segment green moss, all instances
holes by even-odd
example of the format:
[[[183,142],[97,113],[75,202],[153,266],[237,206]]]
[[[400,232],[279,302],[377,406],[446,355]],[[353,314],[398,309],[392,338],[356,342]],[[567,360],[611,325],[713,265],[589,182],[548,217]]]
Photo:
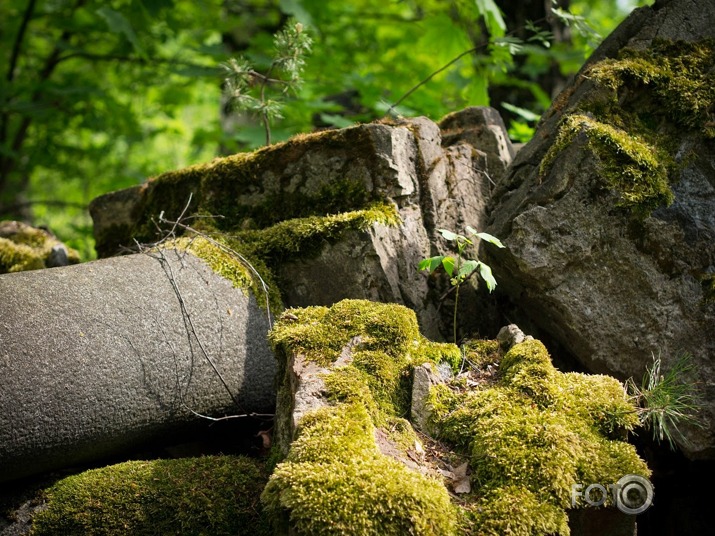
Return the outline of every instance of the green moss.
[[[246,291],[250,289],[253,293],[259,306],[265,309],[267,305],[274,314],[283,309],[280,294],[271,273],[262,261],[254,257],[250,260],[242,252],[228,245],[225,239],[220,237],[209,239],[202,236],[195,236],[190,238],[185,236],[162,244],[162,248],[176,248],[182,251],[188,251],[205,261],[214,272],[231,282],[234,287]]]
[[[31,532],[33,536],[53,535],[82,536],[193,534],[198,535],[271,535],[267,519],[261,512],[259,497],[267,479],[265,471],[256,461],[241,457],[217,456],[211,457],[147,461],[133,461],[89,471],[60,480],[45,492],[47,507],[35,516]]]
[[[659,107],[658,112],[674,123],[685,128],[700,130],[704,135],[711,138],[715,137],[714,109],[715,103],[715,41],[710,39],[698,42],[655,40],[650,48],[644,50],[624,49],[618,59],[609,59],[598,63],[591,68],[587,75],[613,90],[616,98],[635,86],[650,90],[653,96],[652,104]]]
[[[455,344],[449,343],[441,343],[435,342],[422,338],[418,347],[413,350],[413,363],[418,364],[431,363],[438,364],[443,362],[449,364],[453,372],[457,373],[460,369],[463,362],[463,358],[461,350]]]
[[[181,250],[189,251],[206,262],[212,269],[216,273],[232,282],[234,288],[245,289],[250,288],[253,282],[252,273],[249,267],[230,251],[227,246],[218,240],[210,241],[200,235],[192,238],[184,237],[166,243],[166,247],[170,248],[175,247]]]
[[[43,253],[32,247],[25,244],[17,244],[10,240],[0,237],[0,273],[8,273],[45,268]]]
[[[288,312],[297,319],[286,319],[277,323],[269,336],[274,348],[280,355],[285,356],[293,352],[303,354],[307,359],[326,366],[337,360],[343,348],[355,337],[360,337],[359,349],[363,351],[380,351],[394,359],[407,360],[413,347],[417,348],[421,339],[418,328],[415,313],[406,307],[394,304],[384,304],[361,300],[343,300],[330,308],[320,307],[309,307],[302,309],[292,309]]]
[[[299,534],[454,534],[455,515],[446,490],[441,483],[409,469],[399,461],[381,454],[376,443],[376,429],[400,453],[416,448],[417,437],[409,422],[402,417],[409,412],[412,366],[427,359],[437,363],[457,350],[453,345],[441,345],[427,341],[420,335],[414,312],[400,305],[375,303],[364,300],[344,300],[330,307],[313,307],[287,310],[275,325],[270,337],[282,369],[278,375],[287,378],[285,367],[291,354],[298,354],[329,369],[323,376],[327,401],[335,405],[307,415],[300,421],[297,439],[291,444],[287,459],[277,467],[263,497],[272,512],[284,522],[283,532],[289,526]],[[292,406],[285,379],[278,395],[284,407]]]
[[[374,429],[370,416],[360,404],[343,404],[316,411],[302,420],[297,439],[293,443],[288,458],[276,468],[262,496],[266,510],[280,522],[284,531],[290,526],[294,535],[338,535],[349,534],[372,535],[444,535],[455,534],[455,513],[446,490],[440,482],[411,471],[399,462],[380,453],[375,444]]]
[[[375,224],[396,226],[401,223],[396,207],[389,203],[378,203],[363,209],[326,216],[313,216],[283,221],[262,230],[235,232],[235,240],[243,244],[257,256],[269,264],[273,264],[299,257],[309,257],[318,253],[326,242],[336,242],[347,231],[365,231]]]
[[[566,512],[538,495],[523,487],[517,486],[504,486],[504,487],[492,489],[480,499],[478,507],[467,508],[471,526],[478,527],[478,534],[500,536],[504,535],[519,536],[569,534],[568,519]]]
[[[131,228],[114,229],[115,235],[98,237],[98,247],[104,251],[108,242],[129,243],[133,237],[142,242],[153,242],[158,238],[154,220],[162,211],[168,219],[176,219],[186,209],[185,216],[203,215],[208,217],[194,219],[192,225],[205,232],[233,233],[243,230],[268,228],[282,221],[361,210],[382,198],[376,191],[368,192],[361,176],[345,176],[312,183],[304,178],[301,165],[307,161],[305,155],[319,148],[322,161],[326,162],[326,173],[330,172],[330,162],[361,161],[366,154],[375,154],[371,133],[365,129],[342,129],[297,136],[286,142],[275,144],[250,153],[242,153],[215,159],[210,162],[164,173],[152,178],[139,189],[137,206],[133,209],[135,222]],[[294,174],[286,173],[286,168],[295,167]],[[186,206],[191,197],[191,205]]]
[[[674,198],[668,179],[668,172],[672,164],[672,159],[658,146],[648,142],[638,136],[607,123],[601,122],[586,114],[572,114],[566,116],[561,125],[557,138],[542,161],[540,169],[543,176],[550,169],[556,156],[580,133],[586,134],[589,146],[597,160],[601,176],[607,187],[619,194],[618,206],[630,209],[638,215],[646,215],[659,206],[666,206],[671,204]]]
[[[323,375],[328,402],[335,404],[304,417],[286,459],[278,466],[262,498],[273,514],[297,534],[364,534],[437,533],[448,530],[468,534],[568,534],[566,510],[570,507],[572,483],[613,483],[626,474],[649,475],[649,470],[631,445],[622,440],[639,422],[621,383],[610,377],[557,372],[545,348],[538,340],[525,341],[503,354],[497,341],[469,341],[464,348],[466,362],[457,346],[427,342],[419,333],[414,313],[402,306],[347,299],[331,307],[313,307],[287,310],[270,335],[280,362],[285,363],[292,352],[330,369]],[[411,425],[401,417],[408,413],[412,366],[426,362],[449,362],[452,368],[487,365],[499,371],[481,379],[476,388],[463,377],[431,389],[432,422],[440,438],[469,459],[473,491],[451,507],[449,528],[437,528],[442,523],[433,510],[423,511],[422,518],[403,511],[404,517],[396,517],[374,498],[379,497],[389,504],[419,504],[413,485],[444,498],[445,488],[435,482],[416,484],[421,477],[396,461],[380,455],[376,445],[376,427],[403,453],[414,448],[417,437]],[[418,529],[406,522],[433,523],[433,527]],[[410,497],[393,496],[397,489]]]
[[[474,339],[465,341],[463,348],[467,359],[471,365],[476,368],[481,368],[501,361],[502,355],[499,342],[495,340]]]
[[[558,156],[580,133],[584,133],[598,163],[600,174],[606,186],[618,195],[618,205],[627,208],[640,217],[648,216],[655,208],[668,205],[674,200],[670,184],[676,179],[679,165],[675,156],[677,149],[672,142],[687,133],[699,134],[708,138],[715,138],[715,41],[688,42],[655,40],[647,50],[623,49],[617,59],[608,59],[597,63],[584,74],[604,90],[563,117],[557,137],[542,161],[540,171],[542,178],[548,174]]]
[[[628,399],[622,385],[611,377],[558,372],[552,365],[546,349],[539,341],[532,340],[516,345],[500,360],[497,380],[480,388],[468,390],[461,384],[456,388],[445,385],[434,386],[430,394],[433,424],[441,437],[469,456],[473,483],[478,486],[476,493],[465,508],[468,530],[481,534],[568,534],[565,509],[570,507],[571,486],[575,483],[614,483],[625,474],[650,475],[649,471],[632,446],[621,439],[638,424],[635,408]],[[508,506],[513,499],[520,505],[511,516]]]
[[[5,222],[3,236],[0,236],[0,273],[8,273],[46,268],[53,247],[61,244],[61,242],[44,231],[27,225],[14,222]],[[79,255],[77,251],[71,248],[66,248],[70,265],[79,263]]]
[[[268,287],[270,309],[275,313],[283,309],[278,285],[269,267],[297,258],[308,258],[320,252],[325,244],[337,241],[348,231],[364,231],[375,224],[398,225],[401,219],[393,204],[375,204],[365,209],[322,217],[314,216],[284,221],[262,230],[240,231],[225,235],[210,229],[201,235],[187,236],[163,243],[162,248],[176,247],[181,250],[187,250],[206,261],[214,271],[231,282],[237,288],[252,290],[260,306],[266,307],[266,293],[263,283]],[[248,263],[254,268],[257,274],[249,268]]]
[[[701,285],[703,290],[704,302],[706,303],[710,302],[715,301],[715,274],[706,274],[701,277]]]

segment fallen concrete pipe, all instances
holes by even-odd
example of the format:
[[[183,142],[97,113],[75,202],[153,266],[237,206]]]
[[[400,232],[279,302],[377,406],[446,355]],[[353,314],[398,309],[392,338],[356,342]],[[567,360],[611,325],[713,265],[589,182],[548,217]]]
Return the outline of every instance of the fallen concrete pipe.
[[[0,483],[112,455],[198,422],[197,413],[216,417],[247,413],[273,413],[275,404],[275,362],[266,337],[269,329],[268,314],[258,306],[255,299],[212,271],[203,261],[191,255],[168,249],[161,255],[140,254],[111,258],[74,266],[0,275]]]

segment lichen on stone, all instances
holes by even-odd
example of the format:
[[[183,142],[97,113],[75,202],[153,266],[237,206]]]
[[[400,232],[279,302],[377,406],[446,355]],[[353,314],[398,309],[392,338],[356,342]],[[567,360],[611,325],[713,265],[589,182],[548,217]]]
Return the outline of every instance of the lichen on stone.
[[[229,456],[207,456],[198,458],[170,459],[146,461],[132,461],[87,471],[61,479],[44,492],[45,507],[35,515],[31,531],[31,536],[81,536],[92,535],[121,536],[131,534],[137,536],[164,534],[248,535],[255,536],[272,534],[268,520],[261,510],[259,496],[267,480],[267,475],[260,462],[248,458]]]

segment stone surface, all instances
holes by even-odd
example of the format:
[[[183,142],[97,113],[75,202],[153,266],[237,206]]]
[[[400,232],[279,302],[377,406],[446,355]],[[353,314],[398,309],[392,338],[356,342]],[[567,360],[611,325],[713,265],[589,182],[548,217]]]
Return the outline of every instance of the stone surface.
[[[168,438],[198,422],[196,412],[216,417],[246,413],[273,413],[275,362],[267,341],[268,319],[253,299],[211,271],[204,262],[191,255],[165,250],[165,262],[144,254],[108,259],[69,267],[0,275],[0,482],[113,455],[152,439]],[[206,359],[208,355],[238,400],[238,408]]]
[[[562,149],[548,172],[540,173],[539,164],[553,143],[564,115],[603,97],[603,89],[583,70],[573,85],[564,92],[544,116],[533,140],[520,150],[492,199],[488,231],[504,240],[507,249],[485,252],[501,287],[524,316],[592,372],[607,373],[622,379],[633,376],[638,382],[655,355],[660,356],[666,369],[678,354],[686,351],[694,356],[695,374],[685,379],[701,387],[705,405],[701,416],[705,427],[689,429],[681,446],[690,458],[715,458],[715,302],[707,296],[706,285],[715,272],[715,142],[694,130],[670,125],[666,119],[658,118],[676,149],[672,156],[680,163],[675,180],[671,180],[675,201],[640,219],[617,205],[617,196],[606,188],[600,173],[602,162],[591,148],[583,132]],[[599,47],[584,69],[603,59],[616,57],[624,45],[641,51],[653,45],[654,39],[696,41],[715,38],[715,3],[709,0],[674,0],[638,9]],[[619,94],[619,109],[644,113],[651,86],[642,85]]]
[[[425,433],[430,434],[429,420],[431,416],[431,411],[428,402],[431,387],[445,381],[434,369],[433,364],[427,363],[415,367],[413,373],[413,380],[410,411],[411,411],[411,420],[417,428]]]
[[[374,123],[308,135],[249,154],[218,159],[211,163],[161,175],[142,186],[101,196],[91,203],[99,256],[111,255],[137,240],[152,241],[155,227],[149,224],[163,209],[169,217],[177,217],[193,193],[193,200],[186,215],[197,212],[227,216],[215,222],[227,233],[248,228],[264,228],[284,219],[309,216],[323,216],[363,208],[376,200],[386,200],[396,206],[403,223],[396,227],[376,225],[365,231],[348,231],[338,240],[324,240],[318,254],[291,256],[271,265],[287,306],[330,305],[346,298],[360,298],[404,304],[416,311],[423,334],[438,339],[441,333],[451,333],[448,303],[439,311],[439,298],[449,287],[446,276],[429,278],[416,269],[421,258],[446,253],[448,244],[437,232],[442,227],[462,233],[467,224],[479,229],[486,223],[485,203],[494,185],[500,180],[514,153],[503,123],[495,109],[471,108],[447,116],[439,126],[426,118],[415,118],[395,124]],[[469,305],[470,285],[463,285],[464,306]]]
[[[507,351],[517,344],[518,344],[526,340],[532,340],[533,337],[525,335],[518,326],[514,324],[502,327],[497,335],[496,339],[504,351]]]

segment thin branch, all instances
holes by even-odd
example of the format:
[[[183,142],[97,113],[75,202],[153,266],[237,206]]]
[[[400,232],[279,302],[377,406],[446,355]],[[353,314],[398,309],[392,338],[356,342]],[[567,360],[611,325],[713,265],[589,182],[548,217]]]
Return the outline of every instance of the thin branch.
[[[176,59],[156,57],[146,58],[115,54],[98,54],[82,51],[77,51],[62,56],[58,59],[58,63],[73,59],[86,59],[92,61],[115,61],[131,63],[136,63],[144,65],[154,65],[158,64],[167,65],[176,65],[204,69],[209,69],[218,73],[219,69],[209,65],[204,65]]]
[[[266,75],[262,79],[260,90],[260,100],[261,104],[265,104],[265,90],[267,85],[271,79],[270,76],[272,72],[275,65],[275,60],[271,65]],[[262,112],[262,120],[264,127],[266,135],[266,146],[269,146],[271,143],[271,136],[270,125],[267,111],[266,111],[265,106]]]
[[[35,8],[36,0],[29,0],[28,4],[24,13],[20,28],[19,29],[13,47],[9,65],[6,77],[7,82],[10,83],[14,80],[15,71],[24,37],[28,24],[32,17]]]
[[[258,279],[260,283],[266,299],[267,320],[270,328],[272,328],[272,324],[270,308],[270,289],[256,268],[250,262],[247,258],[235,250],[187,224],[182,223],[182,219],[190,219],[184,217],[188,210],[194,194],[190,192],[188,200],[182,211],[176,221],[167,220],[164,216],[164,210],[159,215],[159,222],[168,224],[173,226],[168,232],[161,229],[161,228],[155,221],[154,223],[158,230],[165,235],[164,237],[150,246],[155,248],[167,241],[176,237],[176,229],[178,228],[192,233],[205,239],[214,246],[237,259],[247,267]],[[142,245],[136,243],[141,251]]]
[[[249,268],[258,279],[261,284],[266,299],[267,317],[270,330],[272,327],[272,323],[270,309],[270,295],[268,286],[256,268],[250,263],[246,257],[233,249],[188,225],[178,222],[174,222],[164,219],[163,221],[169,224],[173,224],[184,230],[189,231],[205,239],[226,253],[239,259],[245,266]]]
[[[266,75],[264,75],[254,70],[248,70],[247,74],[259,79],[264,83],[273,83],[278,84],[289,85],[291,82],[287,80],[276,79]]]
[[[65,201],[51,200],[29,200],[31,201],[20,202],[0,208],[0,214],[9,214],[15,211],[25,208],[37,205],[61,207],[62,208],[75,208],[83,210],[87,210],[89,205],[82,203]]]
[[[485,43],[472,48],[461,53],[446,64],[430,74],[430,75],[411,88],[408,92],[404,94],[394,103],[390,107],[386,112],[383,117],[386,117],[391,114],[393,110],[418,89],[427,83],[433,78],[445,70],[465,56],[472,53],[489,44],[489,42]]]
[[[203,419],[214,421],[220,421],[238,418],[266,418],[270,419],[274,418],[275,414],[251,413],[246,413],[226,416],[218,418],[203,414],[195,410],[188,405],[185,400],[183,391],[181,387],[177,360],[176,359],[176,351],[168,336],[163,326],[157,322],[158,327],[160,328],[165,340],[171,349],[174,356],[176,379],[176,387],[181,404],[186,410]],[[132,347],[137,355],[139,355],[139,353],[134,346],[132,341],[127,337],[128,342]]]
[[[158,255],[149,255],[160,261],[163,268],[178,299],[187,333],[190,348],[193,354],[192,337],[195,340],[204,358],[210,365],[234,403],[239,410],[242,408],[238,399],[233,393],[227,382],[210,356],[204,346],[197,332],[192,319],[175,278],[172,267],[166,258],[163,251],[160,250]]]
[[[394,103],[390,107],[386,112],[383,117],[386,117],[392,113],[394,109],[418,89],[430,81],[434,77],[450,67],[465,56],[478,51],[488,46],[491,42],[490,40],[486,40],[461,53],[444,65],[429,75],[414,86],[404,94]],[[523,28],[518,28],[505,34],[504,37],[510,37]],[[532,22],[535,24],[546,21],[546,18],[542,18]]]

